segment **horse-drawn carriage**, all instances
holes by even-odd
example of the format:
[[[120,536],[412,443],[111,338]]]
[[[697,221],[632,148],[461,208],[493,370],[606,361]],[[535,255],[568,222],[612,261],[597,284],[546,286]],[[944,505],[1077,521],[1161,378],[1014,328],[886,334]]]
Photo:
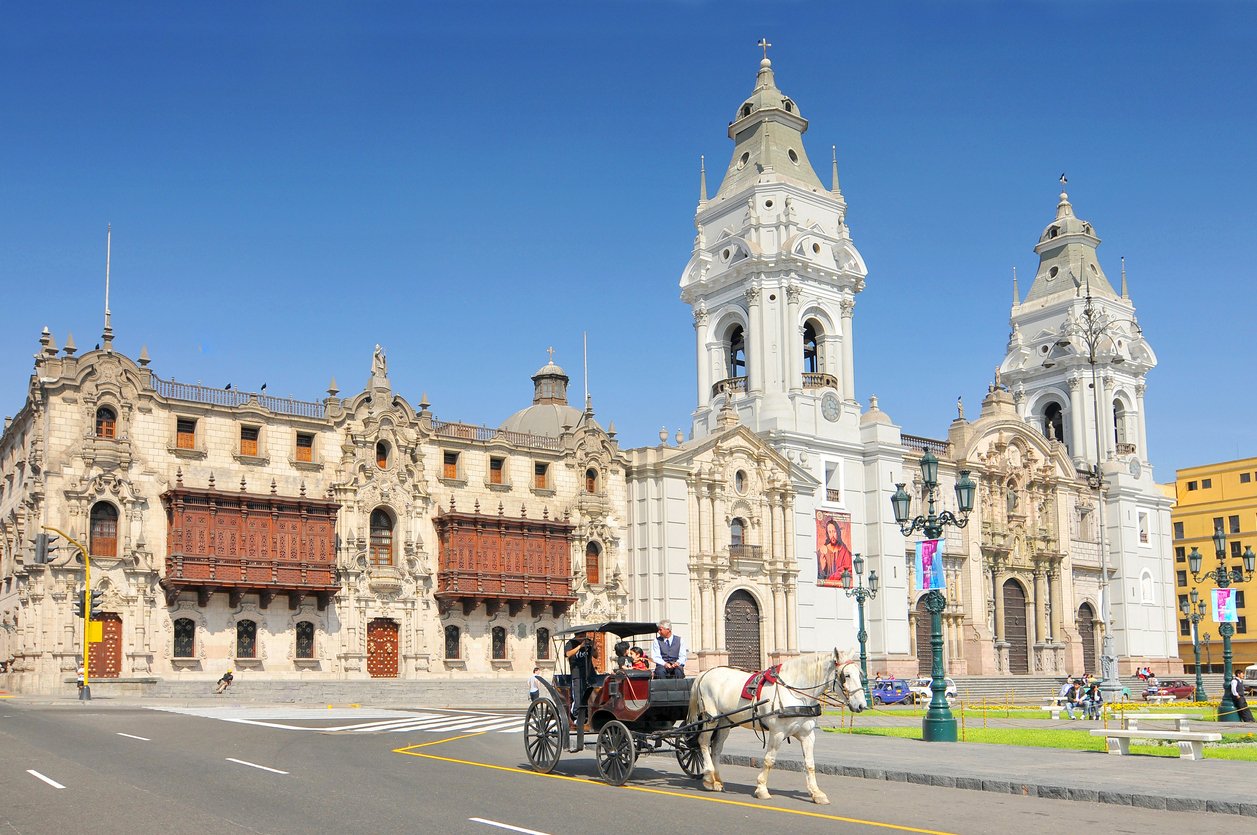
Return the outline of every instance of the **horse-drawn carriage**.
[[[632,639],[655,635],[655,623],[617,622],[572,627],[554,635],[561,666],[566,667],[565,640],[584,634],[611,634],[622,640],[616,644],[618,659],[607,674],[596,674],[577,691],[571,671],[555,673],[551,682],[541,679],[544,692],[529,706],[524,727],[525,750],[532,767],[545,774],[555,769],[565,748],[571,754],[585,750],[592,736],[598,772],[606,782],[619,786],[629,780],[639,754],[672,750],[686,775],[703,778],[706,787],[720,792],[719,761],[724,739],[733,727],[749,726],[764,734],[767,750],[755,795],[767,798],[766,780],[778,747],[788,736],[800,739],[805,757],[809,792],[817,803],[829,802],[815,784],[812,756],[813,736],[825,693],[841,695],[850,709],[861,712],[866,705],[857,662],[838,653],[796,658],[756,674],[723,666],[704,671],[694,678],[655,678],[651,671],[626,669],[622,659]]]

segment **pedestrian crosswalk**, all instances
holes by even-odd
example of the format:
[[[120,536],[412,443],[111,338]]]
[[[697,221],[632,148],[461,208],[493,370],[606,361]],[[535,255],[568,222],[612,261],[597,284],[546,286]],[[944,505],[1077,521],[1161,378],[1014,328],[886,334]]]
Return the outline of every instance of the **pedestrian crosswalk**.
[[[158,711],[284,730],[335,733],[375,734],[388,733],[520,733],[523,729],[523,718],[519,713],[457,710],[408,710],[353,708],[293,708],[214,706],[210,707],[154,707]]]

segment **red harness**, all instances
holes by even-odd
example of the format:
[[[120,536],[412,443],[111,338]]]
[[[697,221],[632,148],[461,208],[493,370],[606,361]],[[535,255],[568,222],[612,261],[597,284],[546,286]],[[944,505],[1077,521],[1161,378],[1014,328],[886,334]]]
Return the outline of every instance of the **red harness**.
[[[779,675],[781,665],[777,664],[759,672],[752,674],[745,683],[741,692],[741,698],[749,700],[758,700],[762,688],[766,685],[777,684],[781,682]]]

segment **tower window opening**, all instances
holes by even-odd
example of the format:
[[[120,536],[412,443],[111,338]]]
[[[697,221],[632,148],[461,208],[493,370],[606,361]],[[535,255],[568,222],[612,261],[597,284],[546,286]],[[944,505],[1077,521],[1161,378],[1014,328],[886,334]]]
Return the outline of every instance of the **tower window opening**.
[[[817,331],[814,323],[810,321],[804,325],[803,340],[803,373],[819,373],[819,363],[817,337]]]
[[[740,518],[734,518],[730,523],[730,542],[731,546],[741,546],[745,544],[745,522]]]
[[[749,102],[742,107],[741,116],[745,117],[750,115],[752,111],[752,106]]]
[[[382,470],[388,468],[390,457],[390,448],[388,442],[381,441],[376,444],[375,450],[376,462],[377,467]]]
[[[598,470],[591,468],[585,472],[585,493],[594,494],[598,492]]]
[[[1043,412],[1042,430],[1045,437],[1064,443],[1063,426],[1063,411],[1060,403],[1052,402],[1047,405]]]
[[[745,334],[742,326],[736,326],[730,331],[729,340],[728,369],[730,378],[747,377],[746,360],[746,349]]]
[[[1124,444],[1128,442],[1127,433],[1127,417],[1124,405],[1120,399],[1113,402],[1114,437],[1116,444]]]

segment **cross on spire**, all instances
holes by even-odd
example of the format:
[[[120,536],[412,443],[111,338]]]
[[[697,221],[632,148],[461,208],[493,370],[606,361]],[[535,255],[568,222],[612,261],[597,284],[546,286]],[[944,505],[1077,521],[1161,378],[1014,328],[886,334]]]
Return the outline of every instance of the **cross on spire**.
[[[547,348],[547,352],[549,360],[552,364],[553,359],[553,355],[555,352],[555,350],[552,346]]]
[[[761,38],[757,45],[763,49],[764,54],[764,58],[767,59],[767,49],[773,45],[765,38]]]

